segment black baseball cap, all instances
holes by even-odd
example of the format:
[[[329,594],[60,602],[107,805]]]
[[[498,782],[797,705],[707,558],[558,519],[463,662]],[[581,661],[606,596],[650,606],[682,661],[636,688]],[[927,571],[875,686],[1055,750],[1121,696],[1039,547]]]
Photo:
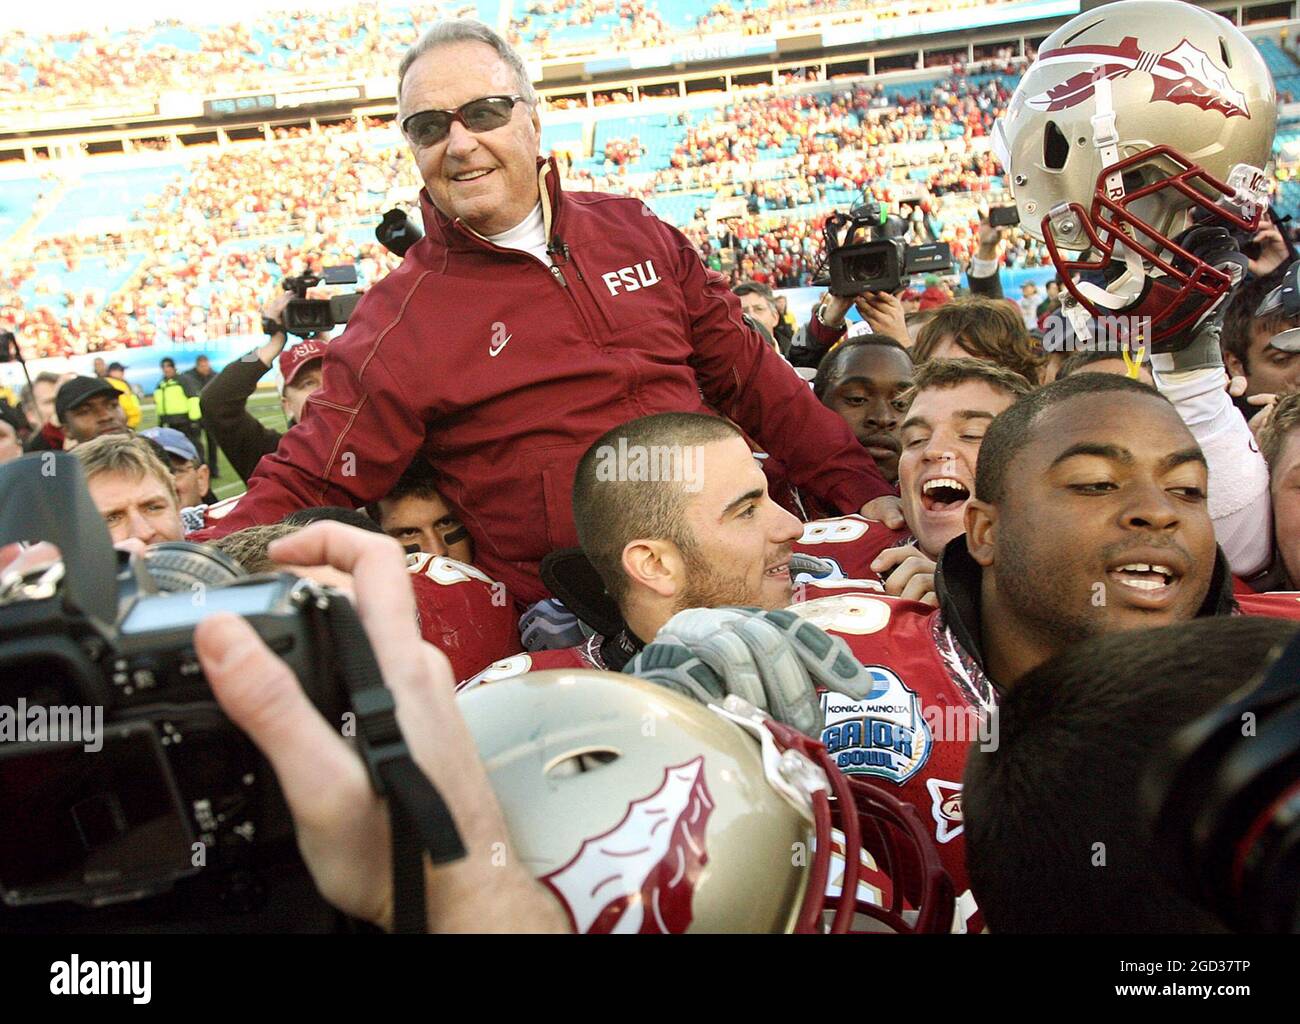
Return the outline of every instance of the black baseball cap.
[[[77,376],[64,383],[57,392],[55,402],[56,412],[61,422],[64,420],[65,414],[96,395],[103,394],[119,395],[117,389],[103,379],[89,376]]]

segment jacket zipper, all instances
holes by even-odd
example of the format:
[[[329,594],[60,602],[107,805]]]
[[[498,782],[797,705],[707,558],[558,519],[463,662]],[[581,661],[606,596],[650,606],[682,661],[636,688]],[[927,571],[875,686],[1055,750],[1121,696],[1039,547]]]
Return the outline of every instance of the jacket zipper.
[[[594,342],[597,335],[579,301],[573,296],[560,264],[571,265],[577,275],[579,282],[586,282],[576,262],[572,261],[569,246],[557,238],[555,243],[548,245],[547,250],[553,262],[548,268],[545,262],[530,253],[524,253],[520,250],[506,249],[496,245],[480,234],[458,220],[454,223],[490,250],[503,254],[522,255],[535,261],[550,270],[553,277],[562,288],[568,293],[578,315],[587,331],[588,337]]]

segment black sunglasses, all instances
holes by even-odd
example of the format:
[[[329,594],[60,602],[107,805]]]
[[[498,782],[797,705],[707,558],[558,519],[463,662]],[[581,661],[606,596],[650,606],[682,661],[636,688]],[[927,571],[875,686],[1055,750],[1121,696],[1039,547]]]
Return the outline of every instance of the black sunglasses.
[[[511,118],[514,104],[523,101],[524,97],[517,95],[501,95],[484,97],[470,101],[453,110],[434,109],[417,112],[402,120],[402,130],[412,142],[422,147],[435,145],[447,137],[453,122],[461,122],[469,132],[481,133],[504,126]]]

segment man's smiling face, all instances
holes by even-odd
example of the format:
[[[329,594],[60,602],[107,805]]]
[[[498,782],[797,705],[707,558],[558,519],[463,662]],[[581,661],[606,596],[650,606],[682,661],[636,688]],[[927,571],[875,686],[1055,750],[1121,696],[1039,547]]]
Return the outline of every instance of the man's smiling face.
[[[446,216],[459,219],[479,234],[492,235],[508,230],[523,221],[538,202],[537,160],[540,150],[540,122],[535,109],[522,102],[514,104],[509,121],[502,127],[476,134],[454,121],[446,138],[424,148],[408,141],[432,203]],[[401,118],[429,109],[450,110],[485,96],[520,94],[520,84],[511,68],[485,43],[471,41],[438,46],[419,57],[406,72],[399,97]]]
[[[907,412],[901,428],[902,454],[899,460],[899,485],[904,517],[922,552],[936,560],[947,543],[964,532],[964,506],[973,492],[978,455],[983,436],[993,418],[1011,405],[1015,396],[980,380],[969,380],[952,387],[931,387],[918,392]]]
[[[1205,459],[1174,407],[1158,396],[1107,392],[1077,396],[1044,410],[1032,427],[1033,439],[1015,455],[1006,474],[1005,493],[997,505],[993,566],[996,589],[1019,625],[1063,644],[1106,633],[1157,627],[1193,618],[1207,596],[1215,564],[1216,542],[1206,500],[1207,474]]]
[[[692,496],[685,510],[686,526],[693,540],[691,550],[682,552],[685,578],[677,600],[677,610],[694,607],[755,606],[767,609],[783,608],[791,602],[793,589],[789,565],[794,543],[802,536],[803,524],[769,498],[766,478],[744,440],[738,437],[701,446],[700,490]]]

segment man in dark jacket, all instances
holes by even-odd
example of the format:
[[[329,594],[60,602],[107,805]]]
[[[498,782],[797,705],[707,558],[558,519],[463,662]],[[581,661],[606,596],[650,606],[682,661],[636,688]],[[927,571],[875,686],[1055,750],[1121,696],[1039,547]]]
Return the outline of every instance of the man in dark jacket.
[[[283,434],[264,426],[247,409],[247,401],[278,355],[282,379],[281,406],[290,427],[298,421],[309,396],[321,386],[321,369],[327,338],[306,339],[286,349],[287,334],[278,320],[292,295],[286,292],[277,297],[264,311],[270,337],[262,346],[227,364],[200,396],[203,422],[241,479],[247,482],[263,457],[276,451]]]
[[[417,454],[424,453],[438,474],[438,489],[472,535],[479,565],[526,604],[547,596],[537,568],[546,552],[578,543],[568,498],[578,460],[594,439],[616,424],[650,413],[714,411],[728,417],[785,466],[791,481],[837,511],[854,512],[892,492],[842,419],[820,405],[799,376],[746,325],[724,278],[706,270],[691,243],[637,199],[592,192],[562,193],[554,162],[539,159],[540,125],[529,75],[517,54],[496,33],[476,22],[446,22],[432,29],[402,61],[399,85],[402,126],[426,186],[420,197],[427,236],[409,249],[401,266],[368,291],[325,359],[323,388],[308,401],[312,413],[263,461],[246,497],[211,533],[224,533],[313,505],[363,504],[383,496]]]

